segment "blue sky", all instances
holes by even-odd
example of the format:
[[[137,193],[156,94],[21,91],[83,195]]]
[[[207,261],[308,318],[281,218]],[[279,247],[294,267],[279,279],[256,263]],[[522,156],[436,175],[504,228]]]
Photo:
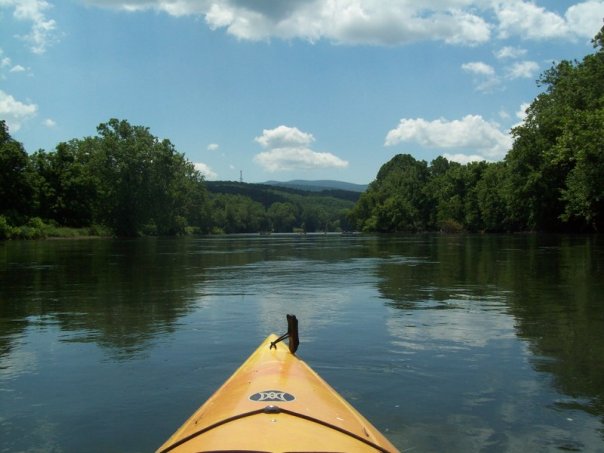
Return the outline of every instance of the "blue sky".
[[[358,183],[372,182],[380,166],[397,154],[406,153],[429,162],[439,155],[461,162],[480,159],[500,161],[511,146],[510,128],[522,121],[522,112],[541,90],[534,81],[558,59],[579,59],[593,51],[590,41],[604,23],[604,0],[583,1],[463,0],[420,1],[403,0],[0,0],[0,117],[8,122],[11,134],[31,153],[41,148],[51,152],[60,142],[96,134],[96,126],[114,117],[148,127],[153,135],[168,139],[210,179],[238,180],[242,170],[245,182],[300,179],[334,179]]]

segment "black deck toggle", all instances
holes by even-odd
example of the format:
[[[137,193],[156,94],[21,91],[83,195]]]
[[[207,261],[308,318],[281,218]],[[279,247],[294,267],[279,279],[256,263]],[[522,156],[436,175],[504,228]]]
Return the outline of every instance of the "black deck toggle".
[[[270,349],[276,348],[276,344],[282,341],[287,338],[289,339],[288,342],[290,353],[294,354],[298,348],[299,343],[298,321],[295,315],[287,314],[288,329],[287,333],[284,334],[274,341],[270,343]]]

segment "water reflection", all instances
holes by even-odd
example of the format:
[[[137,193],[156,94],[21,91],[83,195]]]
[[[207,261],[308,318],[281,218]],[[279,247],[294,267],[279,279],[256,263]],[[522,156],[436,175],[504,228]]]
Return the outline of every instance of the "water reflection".
[[[427,451],[443,450],[496,451],[598,450],[604,447],[601,419],[604,413],[604,306],[604,249],[598,237],[542,236],[297,236],[275,235],[268,237],[234,237],[183,239],[53,241],[0,243],[0,437],[7,440],[5,450],[52,449],[77,452],[93,437],[96,451],[115,450],[112,439],[120,439],[123,451],[150,451],[228,376],[266,334],[284,328],[283,314],[296,312],[301,322],[303,356],[401,447]],[[92,422],[101,415],[109,420],[102,429]],[[75,426],[87,435],[78,438],[70,434]]]
[[[90,241],[49,241],[33,243],[7,243],[2,246],[4,258],[0,272],[0,317],[3,321],[0,351],[3,355],[10,351],[12,339],[20,337],[19,333],[29,327],[58,326],[63,333],[60,341],[95,342],[126,358],[145,349],[157,331],[171,330],[176,319],[188,310],[196,296],[193,283],[203,280],[203,275],[195,272],[199,258],[186,252],[191,243],[180,241],[115,241],[94,240]]]
[[[388,328],[395,339],[393,353],[409,356],[404,362],[415,369],[407,373],[436,383],[440,372],[449,379],[459,372],[453,386],[444,381],[439,384],[448,389],[447,399],[468,410],[451,410],[455,420],[436,420],[425,414],[432,422],[413,426],[418,442],[429,449],[449,447],[433,439],[425,439],[425,433],[445,428],[466,430],[469,435],[453,437],[471,442],[451,449],[524,451],[532,444],[537,450],[545,447],[539,444],[545,438],[552,444],[546,447],[579,450],[601,448],[601,426],[595,425],[591,419],[579,416],[576,412],[604,417],[604,384],[604,308],[601,296],[604,292],[604,254],[597,237],[530,236],[453,237],[433,236],[416,244],[391,239],[387,246],[377,245],[377,253],[389,253],[378,265],[379,289],[386,303],[398,311],[388,322]],[[553,377],[552,393],[548,393],[527,374],[525,358],[533,369]],[[430,394],[442,395],[446,392],[429,390],[424,392],[420,389],[420,400],[430,406]],[[535,425],[526,426],[526,413],[536,413]]]

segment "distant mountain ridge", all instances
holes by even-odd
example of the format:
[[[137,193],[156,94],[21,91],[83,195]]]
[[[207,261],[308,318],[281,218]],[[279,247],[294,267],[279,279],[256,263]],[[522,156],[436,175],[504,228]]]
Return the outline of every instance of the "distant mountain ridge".
[[[327,187],[300,185],[287,185],[287,183],[270,184],[268,183],[249,183],[233,181],[205,181],[205,184],[210,193],[220,194],[243,195],[262,203],[265,207],[269,207],[273,202],[284,202],[291,201],[293,197],[314,197],[315,200],[322,197],[338,199],[353,203],[357,202],[361,195],[361,192],[354,190],[346,190]]]
[[[308,191],[320,192],[326,190],[341,190],[355,192],[364,192],[368,186],[367,184],[358,184],[332,180],[293,180],[285,182],[276,181],[270,180],[260,184],[282,187],[291,188]]]

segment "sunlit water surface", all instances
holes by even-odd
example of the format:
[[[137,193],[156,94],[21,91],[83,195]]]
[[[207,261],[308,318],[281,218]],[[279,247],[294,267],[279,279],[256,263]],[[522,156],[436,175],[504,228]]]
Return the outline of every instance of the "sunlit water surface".
[[[301,344],[298,354],[404,451],[604,451],[604,242],[596,236],[474,236],[414,235],[405,236],[271,235],[209,238],[16,242],[0,243],[0,451],[107,452],[152,452],[229,376],[269,333],[285,331],[285,313],[295,313],[300,320]]]

